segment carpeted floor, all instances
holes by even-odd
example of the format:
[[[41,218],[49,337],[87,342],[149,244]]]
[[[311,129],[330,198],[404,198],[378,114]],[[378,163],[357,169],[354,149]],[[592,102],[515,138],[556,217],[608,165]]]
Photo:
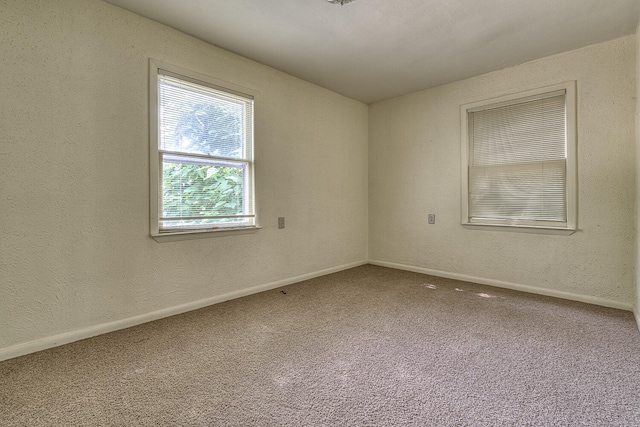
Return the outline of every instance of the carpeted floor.
[[[341,272],[0,363],[0,425],[5,426],[532,426],[640,426],[640,337],[632,313],[368,265]]]

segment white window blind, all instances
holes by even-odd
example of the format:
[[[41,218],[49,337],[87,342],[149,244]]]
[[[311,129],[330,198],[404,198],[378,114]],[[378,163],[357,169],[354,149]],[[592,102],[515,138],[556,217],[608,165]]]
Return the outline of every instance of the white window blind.
[[[463,190],[467,199],[463,206],[463,223],[509,226],[569,228],[575,225],[575,142],[569,143],[575,136],[573,118],[568,117],[576,113],[568,99],[568,92],[575,96],[570,84],[562,84],[548,91],[531,91],[519,97],[515,95],[492,101],[482,102],[462,106],[463,119],[467,133],[463,137],[463,153],[466,153]]]
[[[253,168],[253,100],[252,96],[159,68],[156,75],[157,149],[157,233],[198,230],[252,227],[256,225]]]
[[[539,221],[567,222],[565,181],[566,169],[565,94],[563,93],[515,104],[469,112],[470,142],[469,196],[470,218],[484,220]]]

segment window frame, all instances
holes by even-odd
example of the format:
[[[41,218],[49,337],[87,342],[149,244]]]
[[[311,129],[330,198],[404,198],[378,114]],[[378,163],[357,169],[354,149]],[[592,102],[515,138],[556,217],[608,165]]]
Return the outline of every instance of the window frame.
[[[464,104],[460,107],[461,125],[461,225],[468,229],[485,230],[513,231],[529,233],[571,235],[577,230],[577,134],[576,81],[570,81],[550,86],[507,95],[496,98]],[[469,216],[469,176],[470,144],[469,113],[487,109],[508,106],[543,98],[554,92],[565,91],[566,162],[566,179],[565,186],[567,217],[566,223],[551,226],[540,222],[527,222],[514,220],[494,221],[471,220]]]
[[[260,229],[257,210],[255,178],[255,108],[257,92],[246,88],[180,67],[155,60],[150,57],[149,62],[149,167],[150,235],[156,241],[161,242],[218,236],[223,236],[252,233]],[[253,99],[253,105],[252,123],[250,127],[251,135],[251,147],[248,147],[246,159],[228,159],[240,162],[246,162],[248,171],[248,192],[252,200],[254,218],[253,225],[232,227],[224,227],[214,228],[198,227],[186,229],[177,228],[173,229],[160,229],[160,210],[162,201],[159,192],[162,175],[161,164],[159,158],[160,152],[166,152],[168,156],[175,155],[180,157],[197,159],[199,154],[177,153],[160,149],[159,110],[159,92],[158,77],[161,73],[191,83],[204,86],[236,96]]]

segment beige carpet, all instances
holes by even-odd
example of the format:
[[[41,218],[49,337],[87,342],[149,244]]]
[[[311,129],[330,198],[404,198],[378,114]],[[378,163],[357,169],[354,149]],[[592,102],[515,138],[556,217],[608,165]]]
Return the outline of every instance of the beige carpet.
[[[631,313],[368,265],[217,305],[211,307],[0,363],[0,425],[8,426],[387,426],[640,426],[640,336]]]

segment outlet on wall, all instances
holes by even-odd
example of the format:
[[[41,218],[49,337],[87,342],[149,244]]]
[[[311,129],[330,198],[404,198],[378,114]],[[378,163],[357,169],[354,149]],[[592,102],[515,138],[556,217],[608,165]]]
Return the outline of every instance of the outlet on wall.
[[[435,214],[428,214],[428,224],[435,224]]]
[[[285,228],[285,218],[283,217],[278,217],[278,228],[281,229]]]

